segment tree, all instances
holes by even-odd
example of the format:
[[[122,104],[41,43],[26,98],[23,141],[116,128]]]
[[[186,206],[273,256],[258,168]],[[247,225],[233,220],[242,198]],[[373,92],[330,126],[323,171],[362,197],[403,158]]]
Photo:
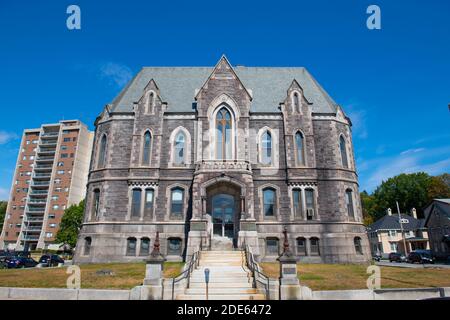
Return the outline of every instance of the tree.
[[[384,212],[387,208],[391,208],[395,213],[396,209],[396,201],[398,201],[401,212],[408,212],[415,207],[418,213],[422,213],[423,208],[429,203],[428,188],[431,182],[431,178],[427,173],[421,172],[420,173],[402,174],[396,176],[385,181],[377,188],[373,194],[376,200],[377,207],[377,211]]]
[[[77,239],[82,223],[84,211],[85,204],[84,200],[77,205],[73,205],[66,209],[61,222],[59,231],[56,236],[56,242],[61,243],[65,243],[69,244],[72,248],[76,246]]]
[[[0,233],[1,231],[3,226],[6,213],[7,207],[8,202],[1,201],[0,204]]]
[[[445,180],[444,175],[441,176],[431,177],[431,179],[427,190],[428,194],[428,200],[431,201],[434,199],[443,198],[450,198],[450,186],[446,184]]]
[[[450,188],[450,175],[449,173],[445,173],[437,177],[440,177],[449,188]]]
[[[360,193],[360,195],[362,206],[362,211],[364,223],[367,226],[373,223],[376,215],[376,205],[375,198],[371,195],[368,194],[366,190]]]

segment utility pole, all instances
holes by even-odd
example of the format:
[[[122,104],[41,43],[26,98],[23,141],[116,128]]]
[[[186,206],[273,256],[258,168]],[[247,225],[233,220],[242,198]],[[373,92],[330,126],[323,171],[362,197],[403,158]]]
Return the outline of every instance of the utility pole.
[[[407,251],[405,236],[403,227],[402,220],[399,207],[398,201],[396,201],[397,210],[398,212],[399,222],[401,230],[402,237],[405,253],[405,258],[408,252]]]

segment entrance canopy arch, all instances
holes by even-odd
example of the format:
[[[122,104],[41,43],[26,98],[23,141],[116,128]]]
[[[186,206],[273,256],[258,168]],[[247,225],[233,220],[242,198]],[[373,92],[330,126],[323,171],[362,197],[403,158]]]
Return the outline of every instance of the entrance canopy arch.
[[[236,243],[237,241],[241,217],[244,217],[245,207],[245,196],[246,188],[241,182],[226,176],[222,176],[209,180],[201,185],[201,192],[203,203],[203,215],[209,222],[209,226],[208,230],[212,237],[226,237],[232,239]]]

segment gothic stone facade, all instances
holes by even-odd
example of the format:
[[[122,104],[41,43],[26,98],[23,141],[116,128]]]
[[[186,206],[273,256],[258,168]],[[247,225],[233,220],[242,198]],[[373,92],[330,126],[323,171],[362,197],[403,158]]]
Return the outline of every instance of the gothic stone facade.
[[[260,261],[275,261],[283,247],[283,229],[287,228],[290,245],[301,262],[322,263],[363,263],[369,261],[370,253],[362,216],[352,144],[351,123],[342,110],[304,68],[233,67],[223,56],[214,68],[192,67],[143,68],[113,102],[106,106],[96,122],[96,133],[88,185],[86,211],[78,242],[75,259],[77,263],[143,261],[149,253],[157,233],[160,237],[162,253],[171,261],[184,260],[196,251],[229,243],[235,247],[249,245]]]

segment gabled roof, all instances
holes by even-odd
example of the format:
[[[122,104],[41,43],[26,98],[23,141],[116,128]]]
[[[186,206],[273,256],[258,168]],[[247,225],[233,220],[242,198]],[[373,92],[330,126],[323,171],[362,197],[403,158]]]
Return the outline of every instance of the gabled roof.
[[[448,216],[450,219],[450,199],[434,199],[431,203],[431,204],[426,207],[424,211],[426,216],[425,221],[425,226],[428,222],[433,208],[435,208],[441,213]]]
[[[381,218],[369,226],[368,229],[369,231],[386,230],[400,230],[401,228],[399,221],[398,214],[392,214],[391,216],[387,215]],[[401,219],[407,219],[409,223],[402,223],[404,231],[416,230],[419,229],[424,228],[425,219],[416,219],[412,216],[405,214],[401,214]]]
[[[252,92],[253,98],[251,112],[280,112],[279,104],[285,100],[289,88],[293,80],[297,81],[302,88],[306,98],[311,104],[312,112],[319,113],[336,113],[337,105],[333,100],[309,73],[304,67],[251,67],[235,66],[233,70],[248,90]],[[133,112],[133,103],[138,101],[144,93],[145,87],[152,78],[160,89],[160,94],[168,104],[168,112],[192,112],[195,100],[196,90],[201,88],[213,71],[214,67],[144,67],[127,85],[112,103],[112,112]]]

